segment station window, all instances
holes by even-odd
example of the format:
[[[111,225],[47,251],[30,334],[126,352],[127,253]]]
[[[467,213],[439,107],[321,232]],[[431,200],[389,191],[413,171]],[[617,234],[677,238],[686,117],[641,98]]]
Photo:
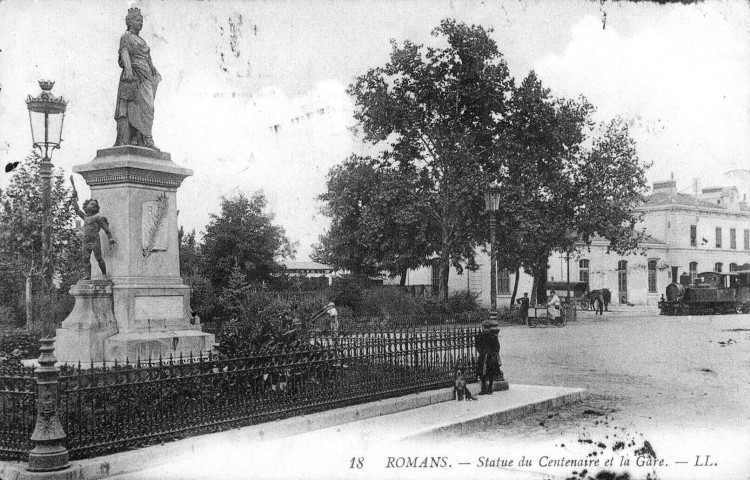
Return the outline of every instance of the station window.
[[[657,260],[650,260],[648,263],[648,289],[649,293],[657,293]]]
[[[731,263],[729,267],[729,271],[732,272],[733,272],[738,270],[738,267],[736,263]]]
[[[697,229],[696,225],[691,225],[690,228],[690,246],[696,246],[697,244]]]
[[[580,259],[579,262],[579,281],[589,283],[589,259]]]
[[[722,246],[722,231],[721,227],[716,227],[716,248],[721,248]]]
[[[723,265],[721,262],[717,262],[714,267],[714,271],[718,273],[721,273],[722,271]]]
[[[750,230],[746,229],[744,231],[744,250],[750,250]]]
[[[737,248],[736,235],[736,229],[731,227],[730,232],[730,249],[735,249]]]

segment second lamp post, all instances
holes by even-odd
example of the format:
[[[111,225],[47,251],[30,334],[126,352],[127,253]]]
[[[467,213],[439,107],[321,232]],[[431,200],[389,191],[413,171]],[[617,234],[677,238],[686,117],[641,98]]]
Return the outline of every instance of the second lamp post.
[[[490,186],[485,193],[485,204],[486,210],[490,215],[490,321],[497,323],[497,277],[496,273],[497,267],[496,246],[495,248],[496,238],[496,231],[497,225],[496,214],[499,208],[501,190],[499,186]]]

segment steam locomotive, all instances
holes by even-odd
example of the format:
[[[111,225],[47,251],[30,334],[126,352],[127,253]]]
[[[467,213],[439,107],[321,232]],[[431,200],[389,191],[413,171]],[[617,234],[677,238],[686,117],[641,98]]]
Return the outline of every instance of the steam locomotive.
[[[666,287],[666,291],[658,305],[662,315],[690,315],[740,313],[746,313],[750,311],[750,270],[744,270],[725,273],[715,272],[705,272],[697,275],[695,280],[691,282],[691,277],[684,273],[680,278],[680,283],[672,283]]]

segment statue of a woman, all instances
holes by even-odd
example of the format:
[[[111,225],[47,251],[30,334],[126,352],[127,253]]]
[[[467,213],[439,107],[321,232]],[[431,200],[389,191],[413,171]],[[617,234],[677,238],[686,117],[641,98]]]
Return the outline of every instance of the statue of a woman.
[[[137,145],[158,150],[154,144],[152,133],[152,129],[154,114],[154,99],[161,77],[152,62],[149,47],[143,39],[138,35],[143,25],[143,18],[138,8],[130,8],[126,17],[127,31],[121,36],[120,43],[118,61],[122,71],[119,82],[117,103],[115,117],[117,124],[117,137],[115,146],[126,145]]]

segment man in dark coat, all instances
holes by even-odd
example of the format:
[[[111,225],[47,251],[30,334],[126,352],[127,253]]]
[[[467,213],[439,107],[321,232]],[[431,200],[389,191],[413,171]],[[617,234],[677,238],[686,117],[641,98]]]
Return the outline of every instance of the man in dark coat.
[[[497,332],[492,329],[493,325],[489,320],[485,320],[482,324],[484,330],[475,337],[475,347],[479,355],[477,366],[477,375],[481,381],[481,390],[479,395],[491,395],[493,390],[493,384],[495,377],[501,373],[500,368],[499,353],[500,347]]]
[[[523,297],[518,299],[517,302],[520,306],[520,315],[523,323],[527,323],[530,301],[528,293],[524,293]]]

